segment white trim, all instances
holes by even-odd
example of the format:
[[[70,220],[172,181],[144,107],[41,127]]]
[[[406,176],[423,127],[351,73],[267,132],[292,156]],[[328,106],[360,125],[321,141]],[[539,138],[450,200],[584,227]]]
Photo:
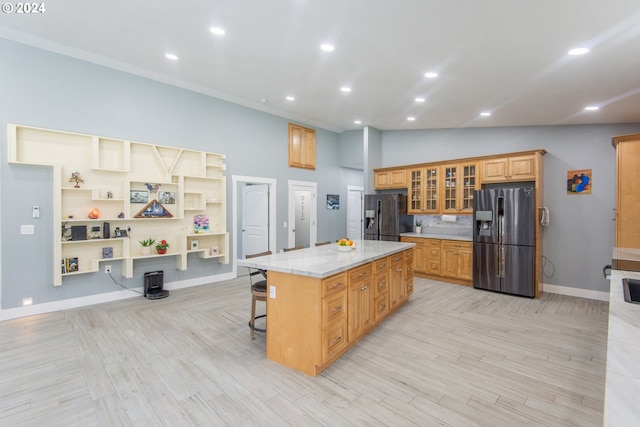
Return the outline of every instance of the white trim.
[[[277,180],[273,178],[252,177],[248,176],[232,175],[232,219],[233,253],[229,252],[232,262],[232,270],[233,278],[237,277],[237,267],[238,235],[237,231],[238,223],[238,184],[243,183],[252,183],[265,184],[269,185],[269,248],[274,254],[276,251],[276,216],[277,210],[276,206],[277,196]]]
[[[582,289],[578,288],[563,286],[554,285],[548,284],[543,284],[543,292],[553,293],[558,294],[602,301],[609,301],[609,292]]]
[[[0,310],[0,321],[13,319],[71,309],[109,302],[127,299],[142,296],[143,287],[129,289],[125,290],[57,301],[29,306]],[[173,290],[208,284],[228,280],[235,278],[232,272],[219,275],[207,276],[164,284],[164,288],[168,290]]]

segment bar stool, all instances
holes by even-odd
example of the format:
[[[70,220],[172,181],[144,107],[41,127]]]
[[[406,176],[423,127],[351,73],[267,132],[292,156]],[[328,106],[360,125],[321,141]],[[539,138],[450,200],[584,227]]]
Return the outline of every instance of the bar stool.
[[[255,319],[266,317],[267,314],[256,316],[256,301],[267,301],[267,271],[260,269],[255,269],[249,268],[249,273],[251,288],[252,299],[251,312],[251,317],[248,324],[251,330],[250,334],[252,341],[254,338],[254,331],[266,332],[266,328],[259,328],[255,327]],[[254,258],[262,256],[271,255],[272,251],[266,251],[261,253],[246,255],[246,259]],[[259,274],[262,275],[263,279],[259,280],[253,277]]]

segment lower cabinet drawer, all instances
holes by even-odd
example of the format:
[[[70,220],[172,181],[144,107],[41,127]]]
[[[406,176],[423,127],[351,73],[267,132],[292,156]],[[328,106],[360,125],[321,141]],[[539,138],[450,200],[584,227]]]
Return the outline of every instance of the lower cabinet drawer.
[[[347,307],[347,296],[346,289],[323,299],[323,318],[322,329],[330,328],[334,323],[339,321],[344,320]]]
[[[390,312],[389,305],[389,296],[388,292],[375,296],[375,305],[374,320],[376,322],[386,316]]]
[[[428,274],[439,275],[441,274],[441,269],[440,262],[429,261],[428,264]]]
[[[330,328],[322,332],[322,363],[326,362],[329,358],[342,350],[347,345],[347,334],[346,321],[342,321],[337,323]]]

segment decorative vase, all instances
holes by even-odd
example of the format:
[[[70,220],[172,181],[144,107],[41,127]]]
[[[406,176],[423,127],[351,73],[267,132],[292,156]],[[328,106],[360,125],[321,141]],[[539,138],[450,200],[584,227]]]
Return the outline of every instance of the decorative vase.
[[[157,254],[165,254],[167,251],[167,249],[157,249]]]
[[[141,252],[143,256],[147,256],[151,254],[151,248],[147,246],[143,246],[141,249]]]
[[[415,233],[417,234],[421,234],[421,226],[416,226],[415,229]]]

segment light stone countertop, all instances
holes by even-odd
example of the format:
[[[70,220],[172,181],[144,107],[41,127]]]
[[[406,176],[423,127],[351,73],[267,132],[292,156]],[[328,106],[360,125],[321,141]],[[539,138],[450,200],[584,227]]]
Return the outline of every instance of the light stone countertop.
[[[407,243],[384,241],[354,240],[356,248],[348,252],[339,252],[336,243],[286,252],[282,252],[257,258],[238,260],[238,266],[247,267],[300,275],[318,278],[324,278],[392,254],[414,247],[415,243]]]
[[[640,304],[625,303],[622,285],[622,278],[640,279],[640,272],[635,272],[612,270],[610,284],[609,318],[604,413],[604,425],[614,427],[640,425],[640,413],[637,406],[640,401]]]
[[[471,235],[442,234],[430,233],[423,233],[417,234],[419,233],[408,232],[410,233],[403,233],[399,236],[404,237],[412,237],[423,238],[438,239],[447,240],[468,241],[474,241]]]

